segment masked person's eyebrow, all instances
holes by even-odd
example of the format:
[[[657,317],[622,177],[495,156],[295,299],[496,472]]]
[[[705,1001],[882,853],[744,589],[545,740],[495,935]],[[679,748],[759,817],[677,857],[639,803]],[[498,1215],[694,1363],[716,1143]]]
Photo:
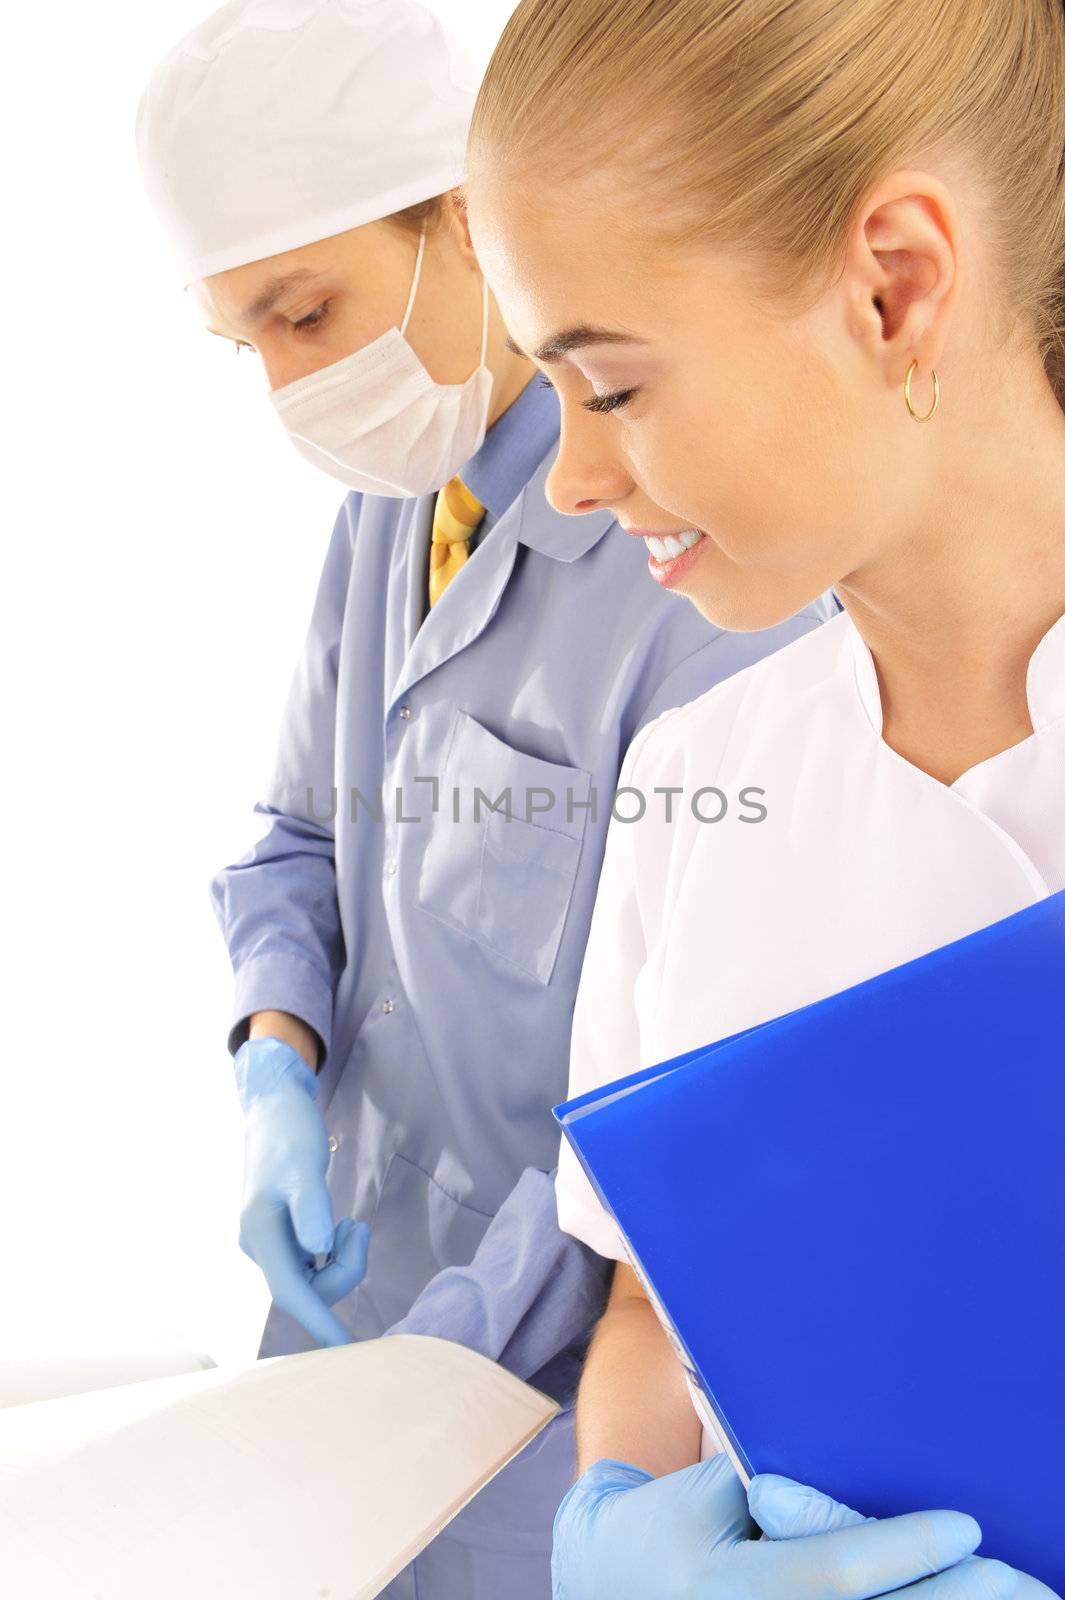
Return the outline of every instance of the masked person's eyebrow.
[[[615,330],[581,324],[561,331],[548,339],[535,351],[532,359],[538,362],[553,362],[561,359],[570,352],[592,344],[625,344],[646,345],[648,341],[635,335]],[[506,342],[508,349],[518,356],[525,356],[523,352],[508,335]]]
[[[319,274],[307,269],[300,269],[293,272],[275,277],[267,281],[259,295],[243,311],[242,320],[248,324],[257,322],[274,308],[283,295],[314,280]]]

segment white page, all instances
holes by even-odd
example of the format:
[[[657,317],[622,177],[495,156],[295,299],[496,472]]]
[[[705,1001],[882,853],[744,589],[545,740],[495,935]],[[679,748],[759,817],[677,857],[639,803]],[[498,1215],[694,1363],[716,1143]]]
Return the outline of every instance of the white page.
[[[493,1363],[455,1343],[415,1336],[394,1336],[11,1407],[0,1412],[0,1591],[34,1600],[251,1600],[370,1600],[557,1411],[555,1404]]]
[[[54,1355],[0,1362],[0,1408],[80,1393],[113,1386],[213,1368],[217,1364],[207,1353],[170,1347],[142,1348]]]

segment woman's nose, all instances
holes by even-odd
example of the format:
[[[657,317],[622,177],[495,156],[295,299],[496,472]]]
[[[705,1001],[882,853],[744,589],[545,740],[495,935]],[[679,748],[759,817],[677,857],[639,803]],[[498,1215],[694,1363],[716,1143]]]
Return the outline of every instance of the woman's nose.
[[[559,449],[545,484],[546,497],[554,509],[565,515],[587,514],[617,503],[633,490],[632,480],[621,458],[611,447],[611,429],[608,419],[587,414],[580,418],[567,417],[563,410]]]

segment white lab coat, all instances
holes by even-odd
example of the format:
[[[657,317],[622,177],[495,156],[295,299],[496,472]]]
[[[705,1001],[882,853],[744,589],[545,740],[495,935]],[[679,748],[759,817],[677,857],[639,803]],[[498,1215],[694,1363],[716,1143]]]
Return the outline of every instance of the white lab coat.
[[[878,682],[871,654],[845,612],[821,628],[643,728],[629,749],[620,779],[649,797],[643,820],[611,824],[575,1011],[570,1062],[571,1096],[823,998],[985,926],[1065,886],[1065,616],[1049,630],[1032,657],[1027,684],[1033,735],[943,785],[884,743]],[[561,1226],[607,1257],[626,1259],[617,1231],[565,1144],[556,1185]],[[715,823],[696,820],[690,798],[710,785],[733,801],[744,788],[765,790]],[[704,1163],[709,1204],[713,1196],[714,1150],[708,1138]],[[708,794],[695,801],[703,816],[716,816],[721,802]],[[652,796],[673,788],[673,822]],[[747,821],[756,804],[766,808],[764,820]]]

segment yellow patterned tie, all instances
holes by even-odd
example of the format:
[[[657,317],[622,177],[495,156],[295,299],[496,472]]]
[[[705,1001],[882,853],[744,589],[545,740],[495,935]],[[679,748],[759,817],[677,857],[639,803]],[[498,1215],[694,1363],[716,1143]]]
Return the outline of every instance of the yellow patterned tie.
[[[433,607],[469,555],[469,539],[484,517],[486,508],[456,475],[438,492],[434,512],[429,567],[429,607]]]

